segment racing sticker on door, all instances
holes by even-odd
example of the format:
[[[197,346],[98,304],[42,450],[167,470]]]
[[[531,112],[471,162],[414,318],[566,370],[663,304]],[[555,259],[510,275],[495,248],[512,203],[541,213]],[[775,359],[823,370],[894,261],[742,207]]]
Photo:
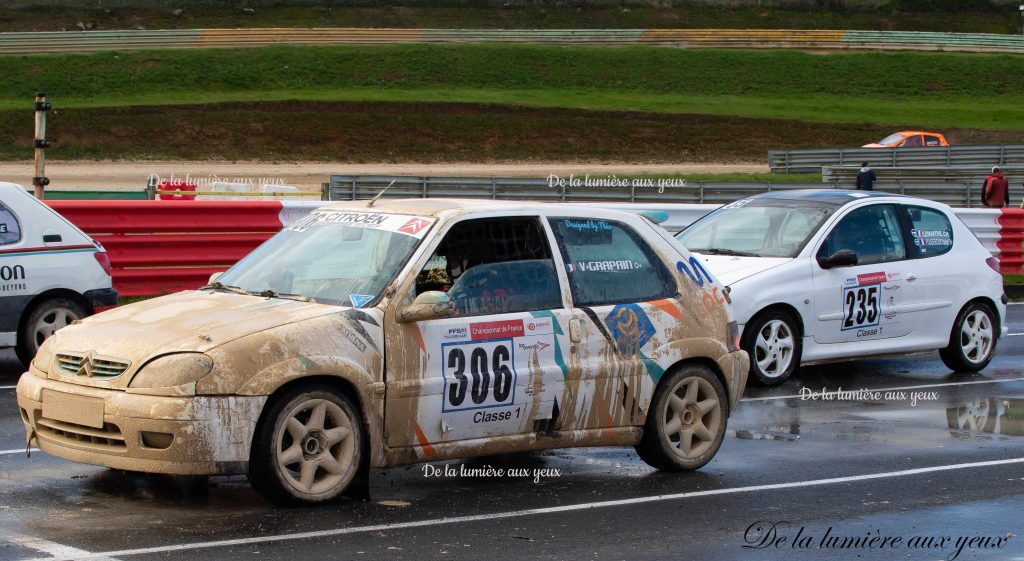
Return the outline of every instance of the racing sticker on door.
[[[854,331],[853,335],[857,338],[869,338],[883,335],[885,325],[899,322],[899,315],[896,311],[899,302],[900,282],[899,273],[888,273],[881,271],[857,275],[845,280],[842,293],[843,320],[841,324],[841,331]]]
[[[444,324],[428,336],[437,352],[430,352],[428,370],[444,379],[440,407],[442,439],[449,440],[522,432],[533,420],[550,418],[553,401],[562,390],[562,375],[556,361],[553,318],[526,318],[520,319]]]

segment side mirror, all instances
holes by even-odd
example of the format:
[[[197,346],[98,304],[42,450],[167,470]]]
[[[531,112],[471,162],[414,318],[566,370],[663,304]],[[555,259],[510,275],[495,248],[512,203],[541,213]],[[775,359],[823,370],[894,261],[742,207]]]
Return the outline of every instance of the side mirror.
[[[397,321],[403,323],[437,319],[449,318],[457,315],[457,310],[448,295],[439,291],[427,291],[418,295],[413,302],[399,311]]]
[[[218,272],[210,275],[208,282],[208,284],[212,284],[213,283],[222,276],[223,272]]]
[[[842,249],[825,258],[818,257],[817,262],[822,269],[828,269],[842,267],[854,266],[858,264],[858,257],[854,251],[847,249]]]

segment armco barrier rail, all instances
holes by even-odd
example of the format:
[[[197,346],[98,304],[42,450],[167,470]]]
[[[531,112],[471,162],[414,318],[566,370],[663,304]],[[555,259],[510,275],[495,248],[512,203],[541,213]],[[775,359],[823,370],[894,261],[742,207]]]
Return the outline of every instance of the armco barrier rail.
[[[46,201],[56,210],[103,244],[110,256],[115,287],[122,296],[148,296],[196,288],[206,283],[211,274],[225,270],[283,227],[325,203],[310,201]],[[958,209],[957,213],[993,254],[999,256],[1005,273],[1021,273],[1024,266],[1024,210]],[[663,225],[672,232],[680,230],[720,205],[599,203],[574,203],[627,210],[646,209],[666,211],[670,217]]]
[[[767,155],[772,172],[801,173],[819,172],[823,167],[857,165],[866,160],[874,166],[896,167],[901,166],[986,166],[1016,164],[1024,166],[1024,145],[991,145],[969,146],[965,145],[943,147],[879,148],[846,148],[803,150],[770,150]]]
[[[283,44],[317,44],[458,43],[519,43],[561,45],[652,45],[691,48],[791,48],[814,49],[911,50],[1024,53],[1024,37],[1013,35],[928,32],[820,30],[656,29],[379,29],[354,28],[252,28],[248,29],[136,30],[36,32],[16,32],[0,33],[0,54],[29,54],[51,52],[127,51],[146,49],[236,47],[248,47]]]
[[[608,202],[709,204],[715,203],[722,204],[762,192],[815,188],[853,188],[853,183],[840,182],[803,184],[787,183],[733,183],[699,182],[688,183],[684,186],[667,186],[660,192],[659,186],[634,186],[631,181],[644,178],[617,178],[631,183],[629,187],[610,187],[598,185],[587,185],[587,176],[574,176],[581,184],[554,184],[545,178],[446,177],[375,176],[331,175],[329,186],[329,200],[355,200],[371,198],[390,185],[383,196],[390,198],[399,197],[433,198],[444,197],[563,202],[603,201]],[[939,182],[925,183],[880,181],[876,186],[877,190],[899,193],[931,199],[954,206],[971,207],[980,205],[979,183],[951,183]],[[1014,201],[1019,201],[1024,192],[1017,186],[1013,186],[1011,193]],[[591,181],[601,180],[607,176],[588,176]]]
[[[282,228],[281,203],[274,201],[237,202],[233,201],[106,201],[46,200],[48,204],[73,223],[104,245],[110,256],[115,287],[122,296],[147,296],[195,288],[204,284],[212,273],[225,270]]]

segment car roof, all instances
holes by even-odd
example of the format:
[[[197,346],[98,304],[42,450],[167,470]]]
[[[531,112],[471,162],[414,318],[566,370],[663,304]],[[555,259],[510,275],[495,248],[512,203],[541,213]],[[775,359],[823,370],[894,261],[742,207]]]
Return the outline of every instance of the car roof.
[[[909,131],[899,131],[895,134],[906,135],[929,134],[929,135],[944,136],[940,133],[932,132],[932,131],[911,130]]]
[[[584,203],[569,203],[480,199],[428,198],[417,198],[385,199],[376,200],[372,207],[368,207],[369,200],[340,201],[324,205],[318,210],[369,210],[439,217],[444,215],[477,213],[501,211],[514,211],[518,214],[523,213],[551,214],[555,213],[574,216],[599,216],[608,214],[614,216],[628,216],[636,214],[602,207],[589,206]]]
[[[885,192],[830,189],[796,189],[790,190],[774,191],[751,196],[750,199],[762,200],[766,199],[777,200],[805,201],[832,204],[839,206],[855,201],[871,198],[886,198],[901,197],[901,195]]]

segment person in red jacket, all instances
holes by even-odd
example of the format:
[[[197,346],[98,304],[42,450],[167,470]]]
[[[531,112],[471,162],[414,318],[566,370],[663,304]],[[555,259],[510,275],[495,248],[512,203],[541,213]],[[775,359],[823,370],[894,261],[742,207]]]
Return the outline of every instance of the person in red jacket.
[[[997,208],[1002,208],[1009,205],[1009,189],[1007,180],[999,167],[992,167],[992,173],[986,179],[982,191],[982,197],[983,203],[986,207]]]

